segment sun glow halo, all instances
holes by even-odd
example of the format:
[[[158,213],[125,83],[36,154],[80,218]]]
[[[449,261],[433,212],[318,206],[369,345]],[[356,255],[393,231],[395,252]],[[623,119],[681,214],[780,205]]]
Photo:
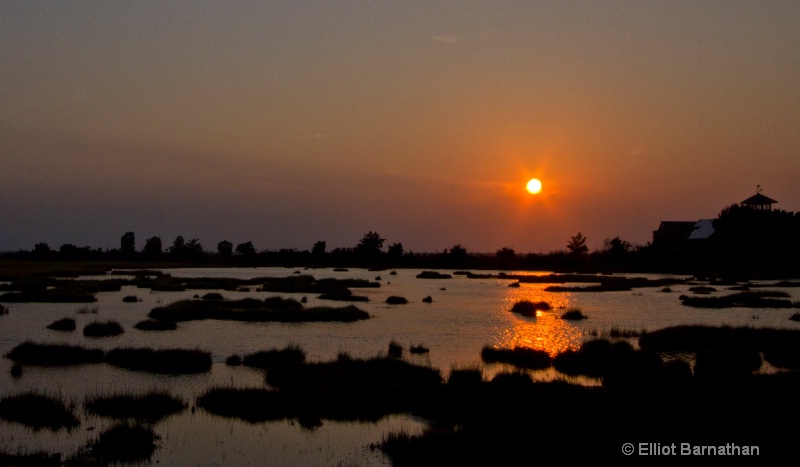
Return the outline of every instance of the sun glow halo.
[[[538,179],[534,178],[532,179],[531,179],[527,182],[526,189],[529,193],[533,194],[537,194],[541,192],[542,188],[542,182]]]

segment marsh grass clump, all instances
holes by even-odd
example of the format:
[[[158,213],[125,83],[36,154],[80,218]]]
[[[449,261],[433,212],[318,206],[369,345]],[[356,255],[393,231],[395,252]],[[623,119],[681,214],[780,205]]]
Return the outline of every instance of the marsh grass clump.
[[[5,420],[22,424],[36,430],[46,428],[54,431],[64,428],[73,428],[79,425],[79,421],[63,400],[31,392],[27,392],[14,396],[10,396],[0,399],[0,418]]]
[[[143,320],[134,325],[135,328],[144,331],[168,331],[177,329],[177,323],[172,321],[154,320]]]
[[[680,298],[683,305],[687,306],[703,308],[727,308],[734,307],[757,308],[789,308],[793,306],[788,294],[778,291],[759,291],[755,292],[741,292],[724,296],[705,297],[691,296],[693,297],[681,296]]]
[[[644,330],[623,329],[616,327],[612,327],[608,333],[609,337],[614,338],[630,338],[639,337],[646,333]]]
[[[268,421],[275,421],[290,418],[297,412],[297,408],[289,406],[288,399],[277,391],[259,388],[233,388],[217,387],[208,390],[197,398],[197,406],[215,415],[237,418],[253,423],[258,423]]]
[[[62,344],[38,344],[30,341],[26,341],[18,345],[5,356],[16,363],[23,365],[42,366],[66,366],[95,363],[99,363],[103,361],[104,355],[103,351],[98,349],[88,349],[81,347]]]
[[[414,345],[410,346],[409,351],[412,354],[424,354],[429,353],[429,348],[425,347],[426,346],[419,344],[421,345]]]
[[[225,300],[224,296],[221,294],[217,292],[210,292],[205,294],[200,298],[203,300],[207,300],[218,301]]]
[[[322,307],[304,308],[301,303],[293,299],[284,299],[280,297],[273,297],[262,300],[248,298],[237,300],[211,301],[199,300],[181,300],[164,307],[156,307],[148,314],[148,318],[178,322],[211,319],[255,322],[329,322],[333,321],[350,322],[370,318],[369,314],[352,305],[340,308]]]
[[[343,290],[322,294],[318,296],[319,299],[336,301],[340,301],[361,302],[369,301],[369,298],[365,296],[355,295],[348,289],[341,289]]]
[[[143,462],[152,456],[157,446],[156,442],[160,439],[151,428],[140,425],[131,425],[123,423],[113,426],[99,435],[98,439],[89,445],[92,456],[108,463],[126,462],[124,463]]]
[[[76,311],[77,314],[97,314],[99,310],[98,307],[94,306],[90,307],[88,306],[79,307]]]
[[[429,295],[422,299],[422,302],[427,303],[432,303],[433,301],[432,297]]]
[[[126,303],[135,303],[140,301],[140,299],[135,295],[130,295],[123,297],[122,301]]]
[[[146,348],[116,348],[111,350],[106,354],[105,361],[111,365],[125,369],[163,374],[189,374],[204,373],[210,371],[212,364],[211,353],[199,350],[183,349],[167,349],[157,350]]]
[[[165,392],[151,392],[146,394],[136,395],[95,396],[85,399],[84,406],[88,413],[121,420],[130,419],[145,423],[155,423],[167,417],[181,412],[186,409],[186,403]]]
[[[535,302],[524,300],[526,301],[520,301],[514,304],[511,309],[511,312],[517,313],[521,315],[531,317],[535,317],[538,310],[545,311],[552,309],[551,305],[548,303],[543,301]]]
[[[3,305],[1,303],[0,306],[0,315],[6,315],[9,313],[9,309]]]
[[[242,357],[234,354],[226,358],[225,363],[229,366],[238,366],[242,365]]]
[[[800,313],[794,313],[789,319],[793,321],[800,321]]]
[[[55,321],[47,326],[47,329],[55,330],[60,331],[74,331],[76,328],[76,321],[71,318],[66,317]]]
[[[0,451],[0,466],[35,467],[62,467],[61,454],[57,453],[48,453],[43,451],[33,452],[17,452],[16,454]]]
[[[571,309],[562,314],[561,318],[565,320],[579,320],[588,319],[587,315],[584,315],[581,309]]]
[[[713,287],[709,286],[693,286],[688,289],[688,290],[696,294],[707,294],[712,293],[717,291],[717,289]]]
[[[546,351],[523,347],[515,347],[512,349],[497,349],[486,345],[481,351],[481,358],[486,363],[506,363],[524,369],[545,369],[550,367],[552,363],[552,359]]]
[[[96,302],[97,300],[93,293],[61,287],[57,287],[50,289],[25,291],[17,292],[10,292],[0,295],[0,301],[5,302],[13,302],[17,303],[30,302],[53,303],[85,303]]]
[[[416,278],[423,279],[451,279],[452,277],[450,274],[440,273],[436,271],[423,271],[416,275]]]
[[[83,335],[89,337],[111,337],[120,335],[124,333],[124,330],[120,323],[113,321],[108,321],[104,322],[94,322],[86,325],[83,330]]]
[[[388,346],[387,355],[392,358],[398,358],[396,359],[402,358],[404,350],[402,346],[394,340],[391,340]]]
[[[264,369],[272,368],[277,366],[290,365],[304,363],[306,359],[305,353],[299,345],[289,345],[282,349],[273,349],[256,352],[246,355],[242,358],[241,363],[246,366]]]
[[[405,298],[400,296],[389,296],[385,301],[386,304],[394,305],[407,304],[408,302],[409,301]]]

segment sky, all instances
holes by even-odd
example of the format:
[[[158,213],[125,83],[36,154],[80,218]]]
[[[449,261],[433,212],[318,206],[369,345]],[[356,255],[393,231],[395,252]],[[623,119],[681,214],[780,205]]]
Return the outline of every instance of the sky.
[[[617,236],[634,244],[646,244],[661,221],[715,218],[723,208],[755,194],[758,186],[784,210],[800,212],[800,3],[796,1],[335,1],[0,1],[0,251],[30,250],[38,242],[116,249],[124,232],[134,231],[139,250],[147,238],[157,235],[168,246],[178,234],[214,251],[219,241],[252,242],[258,250],[306,249],[323,240],[329,249],[354,247],[368,230],[413,252],[439,252],[458,244],[475,253],[492,253],[506,246],[522,254],[564,250],[571,236],[581,232],[592,250]],[[527,194],[524,184],[534,176],[544,183],[541,194]]]

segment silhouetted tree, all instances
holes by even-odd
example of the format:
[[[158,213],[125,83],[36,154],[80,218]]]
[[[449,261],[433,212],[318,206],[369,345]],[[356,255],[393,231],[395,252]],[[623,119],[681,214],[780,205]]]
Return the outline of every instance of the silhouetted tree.
[[[162,254],[162,242],[159,236],[155,236],[147,239],[145,245],[143,249],[143,253],[148,256],[158,256]]]
[[[388,247],[387,253],[392,259],[397,259],[403,256],[404,250],[402,243],[394,243]]]
[[[514,249],[509,247],[504,247],[496,252],[496,257],[499,267],[505,269],[509,268],[513,268],[516,262],[516,253]]]
[[[324,255],[326,251],[326,242],[324,241],[316,241],[311,249],[311,253],[313,257],[318,258],[324,256]]]
[[[233,245],[230,241],[224,240],[217,243],[217,250],[219,255],[223,257],[228,257],[232,256],[233,250]]]
[[[241,255],[247,257],[251,257],[256,254],[256,250],[251,240],[247,242],[241,243],[236,247],[236,252]]]
[[[125,255],[131,255],[135,253],[135,234],[132,232],[127,232],[121,237],[120,244],[120,252]]]
[[[571,237],[569,243],[567,244],[567,248],[572,255],[576,256],[582,256],[588,253],[589,248],[586,244],[586,237],[580,232]]]
[[[168,251],[171,255],[180,257],[186,255],[186,245],[184,237],[178,235],[174,240],[172,246],[169,247]]]
[[[195,238],[186,243],[184,248],[186,252],[191,256],[197,256],[203,254],[204,252],[203,248],[199,241],[199,239]]]
[[[370,231],[364,235],[358,245],[356,246],[355,251],[358,255],[365,257],[373,257],[379,254],[385,240],[378,235],[380,234]]]
[[[40,243],[36,243],[32,252],[36,255],[46,255],[50,253],[51,249],[47,243],[43,242],[38,242]]]

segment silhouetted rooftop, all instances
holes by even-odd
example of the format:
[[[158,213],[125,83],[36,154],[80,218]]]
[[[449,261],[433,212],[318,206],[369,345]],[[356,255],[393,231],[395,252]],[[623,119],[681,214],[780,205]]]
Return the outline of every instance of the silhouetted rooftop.
[[[779,202],[759,193],[752,196],[741,202],[741,204],[745,205],[754,206],[767,205]]]

